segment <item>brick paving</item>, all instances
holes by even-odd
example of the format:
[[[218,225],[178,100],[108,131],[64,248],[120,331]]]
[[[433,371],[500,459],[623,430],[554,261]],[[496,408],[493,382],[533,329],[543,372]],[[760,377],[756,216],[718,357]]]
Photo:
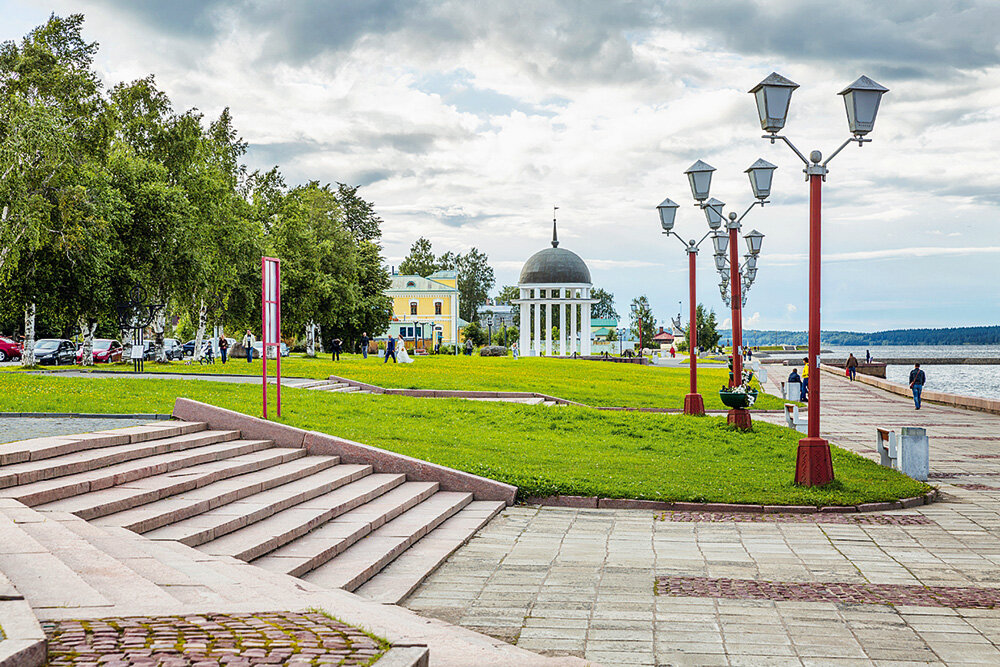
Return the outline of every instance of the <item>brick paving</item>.
[[[749,513],[727,512],[663,512],[658,518],[663,521],[674,522],[746,522],[769,523],[815,523],[861,525],[925,525],[934,523],[928,517],[918,514],[901,515],[897,514],[877,514],[873,513],[857,514],[827,513]]]
[[[0,417],[0,443],[43,437],[66,435],[143,425],[152,422],[149,418],[137,419],[115,418],[85,418],[63,417],[54,418],[44,417]]]
[[[944,607],[970,609],[993,609],[1000,601],[1000,588],[956,587],[827,582],[780,582],[725,578],[660,576],[656,581],[656,594],[678,597],[707,597],[739,600],[750,599],[780,601],[823,602],[858,604],[911,605],[926,607]]]
[[[1000,664],[1000,609],[974,604],[1000,582],[1000,495],[957,486],[1000,476],[1000,458],[1000,446],[1000,416],[929,405],[916,412],[910,400],[824,374],[823,435],[839,445],[874,459],[875,427],[925,426],[929,432],[934,483],[942,490],[942,501],[914,508],[876,514],[793,515],[690,516],[649,511],[517,506],[505,510],[403,602],[423,615],[445,619],[546,654],[582,656],[605,665],[847,665]],[[879,601],[863,596],[854,601],[803,599],[655,595],[656,577],[738,580],[805,587],[794,590],[884,591]],[[901,593],[941,589],[952,593],[945,607],[920,604],[915,592],[907,603]],[[782,423],[783,415],[755,415],[755,419]],[[888,590],[898,595],[884,604]]]
[[[385,648],[362,632],[319,613],[284,613],[216,614],[183,617],[141,617],[44,623],[43,627],[49,639],[49,665],[101,665],[105,667],[124,667],[132,665],[175,667],[195,666],[206,667],[221,665],[236,667],[247,665],[369,665]]]

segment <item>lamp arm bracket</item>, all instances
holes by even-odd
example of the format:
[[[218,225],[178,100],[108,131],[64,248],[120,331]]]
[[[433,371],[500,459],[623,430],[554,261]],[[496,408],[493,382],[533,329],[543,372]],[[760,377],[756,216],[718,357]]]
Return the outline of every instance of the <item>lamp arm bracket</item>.
[[[679,241],[686,247],[687,247],[688,243],[679,235],[675,232],[671,230],[670,232],[663,232],[669,236],[673,236],[674,237]]]
[[[701,243],[710,236],[713,232],[714,231],[710,229],[695,245],[695,249],[696,248],[700,247]]]
[[[825,168],[828,163],[835,157],[848,145],[852,142],[857,142],[860,148],[865,142],[870,142],[873,140],[860,136],[852,136],[845,140],[820,166]]]
[[[773,145],[775,140],[782,140],[800,159],[807,167],[810,164],[806,157],[796,148],[788,138],[782,135],[772,134],[762,135],[762,138],[769,139]]]
[[[742,215],[737,219],[736,224],[739,225],[746,216],[755,206],[759,204],[763,207],[766,201],[754,200]]]

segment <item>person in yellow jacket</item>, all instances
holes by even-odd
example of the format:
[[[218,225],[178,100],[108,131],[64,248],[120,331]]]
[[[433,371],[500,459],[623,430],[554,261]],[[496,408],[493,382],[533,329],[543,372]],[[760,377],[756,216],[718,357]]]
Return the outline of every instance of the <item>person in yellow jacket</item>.
[[[808,379],[809,369],[808,358],[803,358],[803,370],[801,374],[802,383],[800,393],[800,402],[808,402]]]

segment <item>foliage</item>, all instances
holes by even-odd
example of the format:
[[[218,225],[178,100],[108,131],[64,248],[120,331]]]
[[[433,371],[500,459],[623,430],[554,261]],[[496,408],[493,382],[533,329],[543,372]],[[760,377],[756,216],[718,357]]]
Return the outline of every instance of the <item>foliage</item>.
[[[490,291],[495,284],[494,270],[488,265],[488,256],[474,247],[464,254],[456,254],[448,251],[437,259],[438,270],[453,270],[458,272],[459,308],[459,316],[469,322],[475,321],[479,319],[477,308],[486,302]]]
[[[501,288],[495,302],[500,305],[510,305],[512,309],[511,313],[514,322],[520,322],[520,306],[511,302],[520,298],[520,288],[516,285],[506,285]]]
[[[353,395],[286,388],[282,392],[282,423],[324,432],[519,486],[519,496],[561,494],[677,501],[828,506],[894,500],[926,493],[930,487],[838,447],[830,447],[837,480],[824,487],[797,487],[793,482],[799,432],[757,421],[750,433],[729,428],[725,418],[607,411],[570,406],[556,408],[452,399],[428,399],[397,396]],[[76,378],[0,373],[0,411],[149,412],[170,413],[175,397],[182,396],[256,416],[260,399],[259,386],[203,381],[116,379],[116,392],[107,392],[108,378]],[[477,357],[433,358],[469,368],[505,365],[509,370],[527,359]],[[598,362],[575,362],[577,366],[598,367]]]
[[[637,339],[641,339],[642,345],[648,348],[653,347],[653,342],[655,319],[648,300],[644,294],[633,299],[630,310],[630,319],[632,336]]]
[[[471,340],[476,347],[488,344],[488,333],[482,328],[478,322],[471,322],[463,328],[462,333],[465,340]]]
[[[419,275],[426,278],[437,270],[437,265],[430,241],[424,237],[420,237],[412,245],[409,253],[400,264],[398,268],[399,273],[403,275]]]
[[[509,326],[505,328],[503,326],[499,327],[494,327],[493,338],[493,345],[503,345],[509,347],[516,341],[519,339],[519,329],[515,326]]]
[[[620,316],[614,307],[614,294],[600,288],[591,289],[591,297],[599,301],[591,306],[591,314],[593,318],[611,319],[618,320]]]
[[[718,343],[720,339],[720,334],[717,330],[716,316],[713,309],[706,314],[704,304],[698,304],[696,308],[697,336],[696,344],[703,349],[710,349],[715,347]],[[690,340],[690,322],[685,329],[685,341]],[[688,345],[685,342],[685,351]]]

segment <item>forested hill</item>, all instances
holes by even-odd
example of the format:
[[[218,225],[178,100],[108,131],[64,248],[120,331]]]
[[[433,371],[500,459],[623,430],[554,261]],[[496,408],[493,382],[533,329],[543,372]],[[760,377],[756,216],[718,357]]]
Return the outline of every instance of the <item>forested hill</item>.
[[[871,332],[823,331],[821,335],[822,344],[831,345],[1000,345],[1000,326],[979,326],[975,327],[904,329]],[[807,331],[773,331],[745,330],[743,333],[745,345],[765,345],[778,344],[799,345],[807,343]],[[719,329],[722,341],[731,340],[731,331]]]

